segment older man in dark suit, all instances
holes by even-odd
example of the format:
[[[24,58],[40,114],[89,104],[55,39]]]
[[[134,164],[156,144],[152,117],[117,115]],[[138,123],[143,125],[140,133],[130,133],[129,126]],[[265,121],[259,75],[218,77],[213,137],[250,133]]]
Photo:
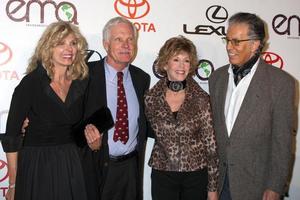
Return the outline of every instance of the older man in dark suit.
[[[115,122],[115,126],[101,135],[97,135],[92,131],[86,131],[87,141],[91,149],[95,150],[100,146],[102,138],[102,144],[99,150],[92,152],[87,147],[83,153],[83,166],[86,176],[86,183],[89,199],[116,200],[133,200],[142,199],[142,181],[145,143],[146,139],[146,122],[144,114],[144,105],[143,100],[144,92],[149,88],[150,82],[150,76],[141,69],[130,64],[135,57],[137,48],[137,31],[134,25],[129,21],[121,17],[117,17],[108,21],[103,30],[103,44],[106,51],[107,55],[103,60],[90,63],[90,83],[85,112],[87,117],[103,106],[107,106],[111,111]],[[91,159],[94,163],[92,166]]]
[[[220,200],[279,200],[284,191],[284,187],[286,183],[291,159],[291,143],[293,120],[295,88],[295,82],[293,78],[285,72],[273,66],[266,64],[259,56],[264,45],[265,35],[265,31],[264,22],[254,14],[246,13],[237,13],[229,19],[229,25],[225,39],[230,64],[220,68],[213,73],[209,81],[209,86],[220,161],[220,177],[219,182]]]

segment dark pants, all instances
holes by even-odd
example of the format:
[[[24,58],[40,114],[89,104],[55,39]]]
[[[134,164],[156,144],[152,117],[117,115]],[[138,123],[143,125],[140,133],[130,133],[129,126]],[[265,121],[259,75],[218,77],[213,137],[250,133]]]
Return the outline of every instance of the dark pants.
[[[227,173],[226,173],[223,187],[220,195],[219,200],[232,200],[230,192],[229,181],[229,179]]]
[[[108,169],[108,172],[104,186],[101,200],[136,200],[137,198],[137,176],[138,172],[137,165],[137,160],[136,156],[120,162],[110,161]]]
[[[207,185],[208,181],[207,168],[198,171],[190,172],[175,172],[163,171],[152,169],[151,180],[151,186],[152,184],[151,191],[153,200],[196,200],[194,199],[203,200],[207,200]]]

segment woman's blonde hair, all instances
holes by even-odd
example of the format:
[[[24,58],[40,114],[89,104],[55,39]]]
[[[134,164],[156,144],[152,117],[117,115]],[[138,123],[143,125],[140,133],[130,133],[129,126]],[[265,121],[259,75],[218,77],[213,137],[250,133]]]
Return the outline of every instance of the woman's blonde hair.
[[[51,80],[53,77],[53,61],[52,63],[53,48],[55,47],[70,34],[74,34],[77,44],[77,53],[74,61],[72,65],[68,67],[68,72],[72,80],[77,79],[82,79],[88,76],[88,67],[85,60],[87,52],[86,52],[88,45],[86,40],[80,32],[79,28],[72,24],[68,22],[60,22],[55,22],[49,25],[44,32],[39,40],[34,52],[33,56],[29,59],[29,64],[26,70],[26,74],[32,72],[37,66],[39,62],[43,65],[47,72],[47,73]]]
[[[182,52],[186,52],[189,56],[191,65],[189,76],[191,76],[195,74],[195,70],[197,69],[198,65],[198,60],[197,51],[195,46],[192,41],[183,36],[179,35],[181,36],[173,37],[167,40],[161,48],[159,52],[158,56],[156,60],[156,69],[159,74],[163,76],[167,76],[166,71],[164,68],[168,63],[169,59],[173,58],[172,57],[177,55]]]

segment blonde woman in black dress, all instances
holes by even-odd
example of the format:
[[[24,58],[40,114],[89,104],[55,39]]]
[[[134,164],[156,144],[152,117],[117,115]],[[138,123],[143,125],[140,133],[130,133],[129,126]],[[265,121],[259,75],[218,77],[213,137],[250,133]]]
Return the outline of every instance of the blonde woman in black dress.
[[[87,47],[87,43],[77,27],[67,22],[57,22],[49,25],[39,40],[26,72],[26,75],[15,89],[12,99],[6,127],[6,136],[2,143],[7,156],[9,175],[9,189],[5,199],[12,200],[86,200],[85,184],[80,161],[77,150],[72,134],[72,126],[80,121],[83,113],[85,91],[87,87],[88,68],[85,62],[85,51]],[[24,139],[20,132],[23,122],[27,116],[30,122],[25,134]]]

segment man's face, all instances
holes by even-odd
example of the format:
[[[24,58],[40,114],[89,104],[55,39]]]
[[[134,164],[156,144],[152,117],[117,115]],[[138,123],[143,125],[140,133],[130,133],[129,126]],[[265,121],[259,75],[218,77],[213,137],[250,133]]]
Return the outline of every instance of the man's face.
[[[131,62],[132,62],[135,56],[136,50],[136,41],[134,37],[134,33],[130,25],[123,23],[119,23],[111,28],[109,36],[108,41],[104,41],[104,47],[107,52],[107,63],[118,70],[122,70],[123,69]]]
[[[258,48],[260,43],[259,40],[254,40],[242,41],[237,45],[236,45],[232,42],[229,40],[245,40],[249,39],[248,33],[249,29],[248,25],[243,23],[237,23],[235,24],[230,24],[228,28],[226,37],[229,41],[226,46],[227,51],[230,63],[239,66],[241,66],[247,62],[255,53]]]

